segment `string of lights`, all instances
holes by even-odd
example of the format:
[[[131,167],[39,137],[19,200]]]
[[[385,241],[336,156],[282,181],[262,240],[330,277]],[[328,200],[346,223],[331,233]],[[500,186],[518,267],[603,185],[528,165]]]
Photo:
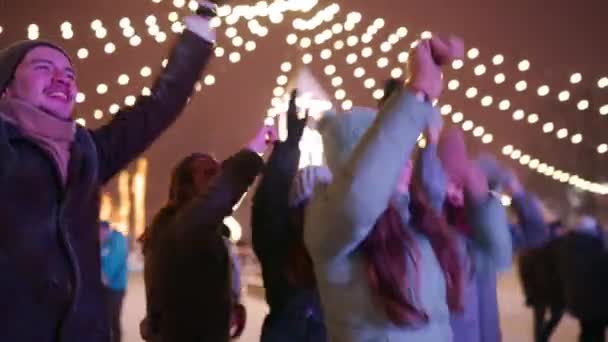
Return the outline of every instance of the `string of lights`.
[[[608,187],[582,178],[575,174],[561,170],[542,160],[534,157],[511,145],[507,145],[502,148],[501,152],[540,174],[551,178],[562,183],[567,183],[585,191],[603,195],[608,194]],[[482,126],[476,125],[472,120],[466,120],[462,112],[452,112],[453,108],[450,104],[441,105],[441,114],[445,116],[451,114],[452,122],[458,125],[463,131],[468,132],[485,144],[490,144],[494,142],[494,136]],[[380,44],[380,51],[388,53],[399,40],[407,35],[407,28],[403,27],[398,29],[394,35],[390,35],[385,42]],[[332,77],[331,84],[335,87],[341,85],[344,81],[341,76],[336,75],[336,67],[332,64],[327,64],[324,69],[325,76]],[[353,76],[363,80],[364,87],[370,89],[374,87],[376,81],[372,78],[362,79],[366,72],[364,68],[359,66],[353,71]],[[374,50],[370,45],[361,49],[361,57],[368,58],[372,56]],[[390,63],[386,57],[380,57],[376,64],[379,69],[385,69]],[[358,60],[357,54],[350,53],[345,56],[346,64],[355,64]],[[327,60],[335,54],[329,49],[323,49],[320,53],[321,60]],[[479,93],[476,88],[470,87],[464,95],[468,98],[475,98]],[[495,101],[490,95],[482,96],[481,103],[487,107]],[[398,63],[406,63],[408,57],[407,52],[401,52],[397,57]],[[342,100],[345,96],[345,92],[342,88],[333,93],[336,100]],[[504,100],[497,103],[500,110],[508,110],[511,103]],[[383,97],[383,91],[380,87],[373,91],[372,96],[377,99]],[[305,64],[313,63],[312,55],[307,52],[302,57]],[[391,72],[391,76],[400,77],[403,73],[402,68],[396,67]],[[528,122],[535,123],[539,121],[538,114],[533,113],[528,115]],[[524,110],[516,110],[514,116],[519,120],[523,120],[525,116]],[[344,47],[344,41],[338,40],[333,44],[335,51]],[[346,110],[352,107],[352,100],[342,102],[342,108]],[[378,20],[371,27],[378,29],[384,26],[382,21]],[[355,36],[351,36],[349,46],[354,47],[358,42]],[[418,141],[419,147],[424,147],[427,143],[422,135]],[[567,132],[558,129],[557,135],[562,139],[567,136]],[[575,141],[583,137],[576,134],[571,137],[573,143],[581,143]],[[454,90],[459,87],[452,82],[447,89]],[[421,34],[421,38],[430,37],[430,32],[426,31]],[[502,200],[505,205],[509,204],[509,198],[503,196]],[[288,43],[293,45],[298,41],[288,37]],[[302,47],[307,49],[312,45],[305,41]],[[477,68],[477,73],[484,74],[483,68]],[[459,68],[458,64],[463,62],[456,61],[455,66]],[[281,79],[281,82],[287,83],[287,79]],[[276,103],[282,100],[275,97]],[[369,44],[372,39],[366,38]],[[363,34],[369,35],[369,30]],[[416,41],[409,45],[414,46]],[[608,151],[608,146],[603,147]]]

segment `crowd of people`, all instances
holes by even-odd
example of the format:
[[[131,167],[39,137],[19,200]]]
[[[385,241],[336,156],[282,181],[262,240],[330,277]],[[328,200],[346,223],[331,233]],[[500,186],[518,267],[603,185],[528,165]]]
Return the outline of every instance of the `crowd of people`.
[[[463,41],[451,35],[422,40],[410,52],[407,80],[389,80],[377,108],[356,107],[343,113],[327,112],[317,124],[323,143],[326,166],[309,166],[299,170],[299,145],[309,117],[296,106],[297,90],[291,94],[287,116],[287,139],[279,142],[276,127],[264,125],[242,149],[221,163],[209,154],[196,152],[184,158],[173,170],[167,202],[140,238],[145,261],[146,316],[139,326],[143,340],[158,342],[190,341],[221,342],[240,337],[247,323],[247,309],[242,303],[238,258],[233,255],[229,240],[230,231],[223,222],[257,177],[261,178],[253,197],[251,224],[253,249],[260,262],[269,312],[262,327],[261,342],[366,342],[375,341],[500,342],[501,336],[496,284],[498,274],[518,260],[523,290],[534,313],[534,340],[547,342],[565,311],[581,321],[580,342],[603,341],[608,318],[605,289],[608,284],[608,262],[601,225],[593,217],[583,215],[570,232],[559,222],[545,222],[537,196],[527,191],[515,175],[490,155],[471,156],[459,129],[444,129],[440,115],[433,103],[443,91],[442,67],[464,53]],[[185,27],[150,95],[141,97],[134,106],[121,109],[106,126],[90,131],[78,125],[71,118],[77,92],[76,74],[69,55],[56,44],[35,40],[16,43],[0,52],[0,180],[3,190],[0,199],[0,341],[121,341],[120,315],[127,282],[127,239],[98,219],[100,188],[151,144],[182,112],[195,84],[213,54],[215,34],[210,24],[215,4],[200,0],[200,11],[184,19]],[[511,221],[499,195],[509,194],[516,220]],[[419,135],[425,135],[427,147],[417,149]]]

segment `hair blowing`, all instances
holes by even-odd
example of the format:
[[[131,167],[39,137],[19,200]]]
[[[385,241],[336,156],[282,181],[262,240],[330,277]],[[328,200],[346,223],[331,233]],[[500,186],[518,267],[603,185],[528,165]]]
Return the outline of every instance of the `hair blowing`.
[[[420,272],[426,272],[422,269],[409,268],[407,261],[409,254],[416,254],[417,247],[410,233],[405,229],[400,215],[397,209],[390,205],[381,216],[361,247],[370,285],[389,320],[397,325],[412,325],[429,322],[427,314],[414,304],[408,293],[418,294],[417,281]],[[445,275],[446,285],[446,294],[450,311],[460,311],[462,307],[462,275],[459,263],[459,257],[455,238],[443,217],[439,215],[429,204],[420,188],[412,183],[411,191],[412,199],[410,207],[413,214],[412,224],[429,239],[433,250]],[[414,279],[413,284],[408,281],[408,274],[414,274],[409,279]]]

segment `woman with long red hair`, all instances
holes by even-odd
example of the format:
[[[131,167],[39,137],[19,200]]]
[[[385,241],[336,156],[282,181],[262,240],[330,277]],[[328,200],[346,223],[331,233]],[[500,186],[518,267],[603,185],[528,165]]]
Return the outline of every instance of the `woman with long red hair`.
[[[330,341],[451,341],[450,312],[462,310],[461,295],[462,281],[457,244],[453,233],[430,203],[427,194],[416,181],[410,186],[412,167],[410,157],[420,134],[438,119],[439,114],[429,101],[438,97],[442,88],[440,64],[445,62],[441,49],[452,47],[442,39],[420,41],[410,59],[410,78],[404,89],[389,97],[377,115],[375,110],[360,108],[338,115],[326,115],[318,127],[322,135],[327,164],[334,176],[330,184],[316,188],[306,213],[304,234],[306,244],[312,259]],[[466,188],[474,194],[478,189],[472,176]]]
[[[435,123],[439,115],[429,101],[438,97],[442,88],[440,63],[445,62],[440,50],[454,45],[439,39],[420,42],[410,58],[410,77],[404,89],[389,97],[377,115],[373,110],[358,108],[340,115],[327,115],[320,124],[327,163],[334,176],[332,184],[317,187],[307,211],[304,232],[306,244],[312,259],[330,341],[451,341],[450,313],[462,311],[463,274],[460,264],[461,258],[457,238],[430,201],[430,196],[416,177],[410,186],[412,166],[409,160],[419,135]],[[464,188],[472,199],[487,195],[487,188],[479,185],[472,168]],[[489,208],[482,208],[474,214],[478,221],[492,221],[494,214]]]

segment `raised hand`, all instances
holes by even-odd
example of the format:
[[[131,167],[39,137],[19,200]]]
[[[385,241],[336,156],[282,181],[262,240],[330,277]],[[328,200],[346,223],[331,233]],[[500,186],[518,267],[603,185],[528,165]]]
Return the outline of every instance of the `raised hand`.
[[[423,92],[431,101],[439,97],[443,89],[443,81],[441,75],[441,66],[446,64],[457,58],[461,58],[464,53],[464,46],[463,42],[460,38],[453,36],[445,37],[435,37],[429,40],[422,40],[410,53],[411,57],[407,65],[409,76],[408,85],[417,91]]]
[[[252,151],[262,155],[268,148],[271,145],[277,140],[278,136],[278,132],[275,126],[267,126],[265,125],[259,130],[257,134],[247,147]]]
[[[305,128],[307,123],[309,111],[306,110],[304,118],[300,119],[298,116],[298,109],[296,103],[297,93],[297,89],[294,89],[291,94],[289,105],[287,112],[287,130],[288,134],[287,138],[287,142],[298,143],[301,139]]]
[[[407,66],[409,77],[407,85],[415,90],[423,93],[431,100],[438,98],[443,90],[443,81],[441,75],[441,67],[436,64],[432,56],[432,52],[430,42],[429,40],[422,40],[410,53],[410,57]]]
[[[434,37],[430,40],[432,55],[435,63],[441,66],[451,63],[454,59],[460,59],[464,57],[464,43],[462,39],[458,37],[450,35],[451,36],[443,36],[439,35]]]

